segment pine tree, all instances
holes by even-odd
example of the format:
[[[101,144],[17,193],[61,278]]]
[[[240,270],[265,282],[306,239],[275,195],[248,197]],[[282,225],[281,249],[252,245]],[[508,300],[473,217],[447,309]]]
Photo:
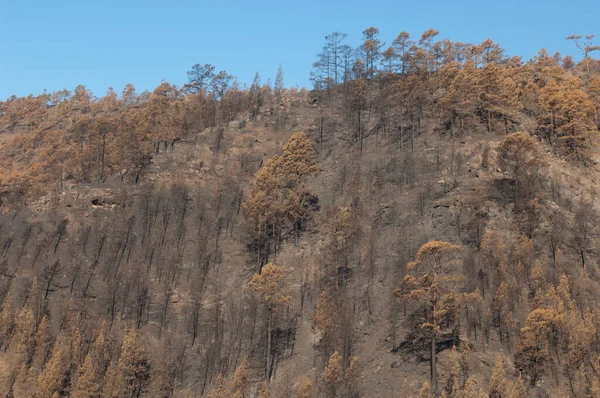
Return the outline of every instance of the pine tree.
[[[332,354],[324,371],[323,379],[326,386],[331,396],[335,396],[340,386],[343,381],[344,377],[342,366],[342,359],[337,351]]]
[[[268,382],[266,381],[264,381],[261,386],[257,394],[257,398],[270,398],[270,387]]]
[[[17,316],[15,322],[17,342],[17,362],[19,365],[23,364],[30,365],[35,351],[35,321],[33,313],[29,307],[23,307]]]
[[[511,100],[516,92],[516,87],[514,83],[511,79],[505,77],[503,73],[504,69],[495,63],[488,63],[482,68],[478,70],[477,77],[477,88],[479,94],[477,100],[478,105],[486,115],[488,132],[492,132],[494,118],[501,116],[506,112],[506,109],[510,109],[512,104]]]
[[[559,129],[560,139],[564,146],[565,153],[568,158],[574,158],[585,163],[589,162],[589,150],[598,132],[594,119],[596,111],[594,104],[586,93],[580,87],[569,90],[564,98],[562,107],[563,117],[565,122]],[[582,82],[578,82],[576,86],[580,86]]]
[[[78,371],[79,375],[73,396],[77,398],[102,398],[101,390],[106,369],[108,365],[106,349],[106,343],[103,331],[101,330],[93,344],[84,361]]]
[[[13,332],[14,324],[12,304],[12,297],[10,293],[4,301],[2,306],[2,310],[0,313],[0,348],[8,344],[10,338]]]
[[[260,76],[258,72],[256,72],[250,90],[251,99],[252,103],[251,118],[252,121],[255,121],[261,108],[263,104],[263,100],[262,89],[261,85]]]
[[[403,31],[396,37],[392,43],[392,46],[399,62],[400,63],[396,67],[399,72],[403,74],[407,72],[409,61],[408,56],[409,54],[408,49],[415,43],[410,39],[410,35],[407,31]]]
[[[297,398],[313,398],[315,394],[314,390],[314,386],[312,382],[309,378],[305,376],[302,380],[300,385],[296,394]]]
[[[203,94],[206,92],[210,82],[215,75],[215,66],[208,64],[202,65],[197,64],[193,65],[191,70],[187,72],[188,77],[189,81],[183,88],[188,92]]]
[[[528,390],[526,385],[520,375],[514,382],[509,383],[506,398],[520,398],[528,396]]]
[[[272,341],[273,319],[275,313],[283,306],[290,302],[291,296],[285,294],[283,282],[288,273],[287,267],[280,266],[270,263],[263,267],[262,272],[254,275],[248,286],[252,292],[256,295],[261,303],[265,305],[267,313],[267,354],[265,370],[265,375],[269,381],[273,367],[272,352]]]
[[[456,393],[451,395],[452,398],[486,398],[489,396],[481,389],[477,390],[477,386],[473,378],[469,378],[466,382],[464,388]]]
[[[600,130],[600,76],[593,76],[588,82],[588,87],[587,92],[589,96],[593,101],[595,106],[595,120],[598,127]]]
[[[354,356],[350,359],[349,364],[345,371],[344,378],[344,383],[349,396],[354,397],[359,397],[360,374],[361,372],[359,360],[358,356]]]
[[[292,135],[283,147],[283,152],[278,165],[283,177],[287,180],[291,180],[296,186],[307,179],[306,178],[317,171],[316,160],[316,155],[313,142],[302,132],[297,132]]]
[[[339,337],[339,323],[337,307],[333,298],[329,294],[328,289],[324,289],[317,303],[313,318],[315,328],[323,334],[322,339],[322,343],[324,347],[325,353],[327,356],[332,351]]]
[[[352,238],[357,230],[356,217],[356,209],[342,206],[338,206],[333,209],[332,213],[329,217],[331,221],[326,225],[328,230],[328,236],[327,249],[326,253],[329,258],[330,267],[326,272],[328,280],[335,280],[335,296],[340,295],[340,285],[343,284],[344,273],[339,271],[348,271],[350,246],[353,242]]]
[[[73,393],[74,398],[102,398],[101,388],[101,384],[94,380],[94,365],[89,354],[83,364],[79,369],[80,375],[77,380],[76,389]]]
[[[121,397],[126,394],[126,387],[124,384],[123,379],[119,374],[118,363],[118,359],[116,359],[111,361],[109,367],[107,368],[102,388],[102,394],[103,398]]]
[[[532,387],[543,377],[552,360],[550,353],[550,343],[548,337],[551,333],[553,328],[556,315],[555,311],[549,308],[535,308],[527,317],[526,326],[521,329],[519,341],[516,352],[514,357],[515,367],[528,376]]]
[[[234,398],[242,398],[246,397],[248,393],[249,383],[249,378],[247,366],[248,366],[248,362],[245,357],[242,362],[236,370],[233,376],[230,384],[230,388]]]
[[[78,369],[83,363],[85,359],[85,355],[83,343],[83,339],[81,331],[79,326],[75,325],[72,329],[70,341],[71,344],[70,348],[71,354],[71,363],[74,369]],[[76,379],[77,375],[73,378]]]
[[[69,346],[63,335],[53,349],[52,355],[46,365],[43,371],[38,378],[38,385],[37,396],[44,398],[52,398],[56,392],[61,396],[67,395],[69,389],[70,367]]]
[[[450,354],[450,370],[445,390],[453,397],[459,393],[464,387],[461,381],[460,360],[458,351],[454,345]]]
[[[408,398],[413,398],[413,397],[411,393],[412,389],[411,390],[409,379],[406,377],[405,377],[402,383],[401,390],[402,396],[406,396]]]
[[[244,215],[254,232],[259,264],[264,264],[271,253],[276,251],[283,232],[290,229],[294,231],[297,237],[308,212],[310,195],[304,183],[309,176],[317,171],[316,164],[316,157],[312,143],[304,133],[295,133],[284,146],[282,155],[271,157],[255,175],[255,181],[249,196],[242,205]]]
[[[261,87],[261,81],[259,72],[256,72],[255,76],[254,76],[252,84],[250,88],[250,92],[255,100],[256,99],[260,93]]]
[[[489,388],[489,398],[502,398],[506,396],[506,375],[502,358],[499,354],[497,360],[490,379]]]
[[[277,101],[281,101],[283,92],[284,90],[284,77],[283,70],[281,64],[280,64],[278,68],[274,86],[274,93],[276,97]]]
[[[9,355],[6,357],[11,359],[8,365],[1,368],[2,374],[2,393],[9,395],[14,393],[15,385],[18,381],[21,385],[26,386],[29,381],[29,370],[35,350],[35,329],[33,313],[26,305],[19,312],[15,318],[14,325],[15,331],[7,350]]]
[[[33,391],[36,391],[37,384],[35,379],[32,374],[32,372],[24,363],[18,370],[15,377],[14,383],[12,387],[12,394],[7,395],[12,396],[16,398],[27,397],[31,397]]]
[[[423,383],[421,388],[419,392],[418,398],[434,398],[434,394],[432,392],[431,385],[426,379]]]
[[[44,315],[37,329],[35,340],[35,353],[32,362],[32,367],[37,372],[41,372],[50,354],[54,340],[50,327],[50,323],[48,317]]]
[[[442,241],[431,241],[421,246],[417,253],[416,260],[408,264],[407,269],[414,275],[407,275],[399,284],[393,294],[403,300],[422,303],[427,310],[420,329],[427,330],[430,343],[430,352],[431,388],[434,396],[438,395],[437,367],[436,363],[437,347],[437,340],[440,335],[445,324],[444,319],[449,313],[451,308],[448,306],[454,301],[460,301],[465,294],[456,293],[460,287],[456,285],[464,280],[456,263],[452,258],[461,247]]]
[[[207,398],[229,398],[229,392],[225,385],[225,379],[220,372],[211,389],[207,394]]]
[[[517,132],[509,135],[502,141],[498,148],[500,167],[510,173],[515,182],[513,190],[513,198],[518,207],[521,207],[534,197],[539,179],[539,170],[542,165],[541,155],[537,143],[529,134],[522,132]]]
[[[392,72],[394,68],[394,61],[397,57],[397,55],[394,49],[391,45],[390,47],[383,51],[381,55],[382,55],[381,64],[385,73],[389,75],[391,75]]]
[[[563,124],[561,109],[563,102],[564,93],[561,88],[553,78],[549,83],[544,86],[540,91],[539,100],[540,108],[542,112],[538,120],[539,128],[542,132],[543,131],[551,145],[556,145],[556,141],[557,127]]]
[[[363,43],[361,46],[362,55],[366,63],[366,78],[370,79],[374,77],[377,69],[377,62],[381,56],[381,49],[385,44],[379,38],[379,28],[371,27],[363,31]]]
[[[555,344],[563,343],[563,348],[566,353],[566,360],[563,360],[563,373],[567,376],[571,390],[575,394],[575,387],[577,376],[582,367],[584,372],[590,368],[595,373],[593,365],[594,361],[593,354],[597,331],[597,325],[594,321],[594,317],[589,308],[582,317],[572,300],[567,303],[567,310],[565,311],[563,306],[556,307],[563,310],[564,316],[559,318],[561,322],[559,332]]]
[[[127,333],[124,339],[120,357],[118,363],[118,379],[117,383],[124,386],[126,395],[133,398],[143,396],[148,386],[150,377],[150,364],[145,351],[142,346],[140,331],[132,327]]]
[[[44,294],[40,285],[37,277],[34,277],[32,284],[27,301],[27,303],[31,309],[32,309],[36,325],[40,322],[44,313]]]

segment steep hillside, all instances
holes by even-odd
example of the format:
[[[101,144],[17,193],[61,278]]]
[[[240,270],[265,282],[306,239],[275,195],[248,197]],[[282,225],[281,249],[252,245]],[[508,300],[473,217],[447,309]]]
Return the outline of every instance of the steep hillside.
[[[587,57],[579,64],[543,53],[528,63],[504,56],[493,43],[481,44],[480,60],[434,58],[433,33],[427,31],[410,57],[402,59],[403,73],[375,69],[367,51],[364,66],[357,59],[351,75],[336,84],[315,73],[315,91],[274,89],[256,82],[249,91],[227,86],[221,91],[184,93],[166,83],[141,99],[129,90],[95,100],[80,87],[72,98],[29,98],[6,101],[0,114],[2,156],[0,236],[1,263],[0,364],[3,396],[152,397],[346,396],[385,397],[450,397],[598,396],[600,385],[599,237],[597,227],[598,91],[600,63]],[[376,41],[375,32],[365,30],[366,40]]]

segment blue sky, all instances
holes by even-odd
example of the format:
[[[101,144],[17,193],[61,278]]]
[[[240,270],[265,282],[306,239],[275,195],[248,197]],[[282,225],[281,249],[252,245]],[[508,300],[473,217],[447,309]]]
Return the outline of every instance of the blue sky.
[[[119,91],[130,81],[141,91],[154,88],[162,79],[180,85],[186,82],[186,72],[195,63],[210,63],[237,76],[242,83],[250,83],[257,70],[265,82],[267,77],[274,79],[279,62],[283,66],[286,86],[294,85],[307,86],[311,65],[323,43],[325,35],[337,30],[348,34],[348,44],[358,45],[363,30],[371,26],[379,27],[383,39],[389,43],[403,29],[415,37],[430,27],[440,30],[440,37],[458,41],[479,43],[488,37],[500,43],[511,54],[532,57],[542,46],[553,52],[576,54],[576,48],[564,38],[570,34],[600,33],[600,0],[509,0],[489,2],[479,0],[379,1],[259,1],[153,1],[124,0],[118,1],[56,0],[52,1],[0,0],[0,100],[13,94],[22,95],[66,88],[70,90],[83,83],[97,95],[103,95],[110,85]]]

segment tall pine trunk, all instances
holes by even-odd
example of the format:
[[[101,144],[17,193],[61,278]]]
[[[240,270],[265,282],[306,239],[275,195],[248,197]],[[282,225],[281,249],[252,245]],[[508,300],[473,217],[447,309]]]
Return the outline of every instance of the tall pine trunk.
[[[431,380],[432,392],[433,396],[437,398],[438,394],[437,372],[436,365],[436,338],[435,331],[432,335],[431,344]]]
[[[272,329],[272,312],[273,311],[269,310],[268,321],[268,326],[267,347],[267,351],[266,372],[267,380],[270,380],[271,376],[271,347],[272,343],[271,339]]]

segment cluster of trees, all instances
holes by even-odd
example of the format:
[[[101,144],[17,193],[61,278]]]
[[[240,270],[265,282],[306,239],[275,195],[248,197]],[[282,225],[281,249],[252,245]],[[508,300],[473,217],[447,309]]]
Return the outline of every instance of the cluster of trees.
[[[247,396],[256,384],[248,378],[269,380],[275,375],[278,363],[293,349],[299,311],[286,287],[287,268],[271,263],[262,266],[239,295],[223,295],[219,277],[223,259],[222,241],[235,238],[241,241],[254,232],[251,226],[241,228],[242,191],[239,181],[227,175],[215,191],[204,185],[191,188],[179,179],[166,186],[143,185],[132,192],[124,183],[115,207],[79,208],[73,220],[69,209],[53,208],[52,213],[40,219],[32,216],[27,207],[1,216],[2,263],[0,289],[2,300],[2,346],[6,352],[1,370],[3,394],[23,397],[33,393],[41,396],[124,397],[207,394],[220,397]],[[313,144],[304,133],[295,133],[283,147],[282,154],[272,158],[273,169],[265,167],[256,173],[255,189],[246,202],[256,199],[259,189],[270,189],[271,201],[260,201],[252,205],[266,215],[281,199],[288,207],[275,211],[289,218],[268,219],[283,222],[276,228],[291,234],[278,236],[280,246],[284,239],[296,240],[318,203],[307,190],[307,178],[317,171]],[[311,394],[313,381],[307,379],[303,387],[304,394]],[[260,388],[260,396],[268,397],[269,383]],[[207,140],[215,139],[219,132],[214,131]]]
[[[566,388],[573,397],[596,396],[600,387],[597,369],[598,355],[597,350],[599,321],[597,307],[585,300],[576,289],[586,289],[591,282],[587,273],[572,275],[575,280],[535,259],[532,241],[522,236],[506,248],[495,233],[488,233],[475,260],[475,267],[470,273],[477,276],[478,283],[468,282],[470,275],[460,271],[462,261],[456,261],[456,252],[460,248],[449,243],[433,241],[422,245],[417,254],[417,260],[407,267],[412,272],[402,279],[394,293],[406,308],[407,303],[414,314],[406,319],[414,328],[409,337],[409,341],[422,338],[428,342],[431,378],[426,384],[427,393],[437,397],[443,392],[449,396],[472,397],[486,396],[473,386],[468,366],[456,357],[456,372],[446,376],[443,391],[439,386],[439,377],[436,371],[436,355],[449,347],[453,347],[452,355],[468,355],[471,344],[478,342],[489,345],[494,331],[508,351],[513,353],[513,360],[500,356],[490,379],[489,397],[514,397],[526,395],[529,386],[534,388],[545,376],[549,376],[557,388],[566,377]],[[507,375],[505,370],[509,366],[516,377]]]
[[[318,89],[331,88],[336,85],[351,80],[362,78],[373,79],[389,74],[434,73],[450,63],[462,63],[472,62],[476,68],[491,63],[504,63],[519,62],[517,58],[507,59],[504,50],[496,43],[489,39],[478,45],[467,43],[455,42],[445,39],[436,41],[439,31],[432,29],[428,29],[416,40],[412,39],[409,33],[404,31],[399,34],[387,48],[381,38],[379,28],[371,27],[362,32],[362,44],[355,49],[344,43],[347,33],[335,32],[325,37],[326,43],[313,66],[315,70],[311,74],[312,81]]]
[[[431,241],[423,244],[417,252],[415,261],[407,264],[406,271],[394,293],[403,309],[402,319],[409,331],[399,350],[421,352],[430,362],[430,379],[424,385],[420,396],[481,397],[512,397],[523,396],[548,376],[555,388],[564,387],[572,397],[596,396],[600,387],[597,369],[600,319],[597,304],[590,291],[597,283],[586,257],[590,251],[589,240],[591,229],[586,219],[595,220],[596,214],[587,202],[582,200],[572,214],[561,208],[548,216],[542,209],[553,201],[541,182],[544,162],[538,142],[527,133],[515,132],[503,139],[497,147],[497,161],[512,182],[511,191],[506,194],[514,203],[515,230],[486,231],[485,218],[480,241],[471,249],[441,241]],[[485,393],[473,382],[466,358],[475,345],[488,346],[498,340],[512,356],[499,356]],[[455,370],[440,381],[436,360],[439,353],[452,347],[451,361],[456,361]],[[549,217],[550,229],[541,228],[544,217]],[[484,192],[476,192],[478,204],[485,200]],[[549,256],[544,256],[544,248],[549,248]]]
[[[101,182],[112,176],[119,175],[122,180],[136,183],[147,166],[153,153],[171,150],[176,142],[191,133],[202,131],[207,128],[225,125],[242,113],[251,113],[254,119],[265,106],[283,94],[283,71],[279,73],[280,86],[273,88],[270,83],[262,84],[258,73],[250,89],[242,88],[235,78],[224,71],[215,72],[215,66],[208,65],[194,65],[188,73],[189,82],[180,88],[165,81],[151,92],[137,93],[135,87],[129,83],[119,94],[110,88],[105,96],[97,98],[83,86],[78,86],[72,93],[66,90],[27,97],[11,97],[5,101],[0,101],[0,132],[16,135],[4,145],[0,161],[0,200],[13,205],[33,199],[50,190],[61,190],[64,180],[79,183]]]
[[[105,322],[93,325],[75,305],[74,301],[70,301],[60,321],[59,331],[55,335],[53,323],[45,309],[46,294],[35,278],[25,305],[13,315],[12,301],[10,296],[5,300],[2,311],[2,343],[5,353],[1,387],[3,395],[19,397],[37,396],[44,397],[69,396],[84,397],[118,396],[140,397],[149,389],[151,368],[148,355],[143,346],[143,339],[139,330],[135,328],[127,330],[122,341],[117,340],[117,335]],[[152,387],[159,389],[164,386],[157,385]]]
[[[402,31],[387,48],[377,28],[371,27],[363,31],[363,43],[355,49],[344,43],[347,34],[336,32],[329,35],[311,74],[315,88],[326,91],[328,99],[339,85],[344,86],[344,108],[353,139],[361,142],[373,130],[366,115],[372,109],[377,116],[377,128],[387,136],[399,130],[400,139],[413,141],[419,133],[425,105],[433,106],[436,123],[454,130],[456,124],[463,133],[469,123],[483,121],[489,130],[514,131],[523,113],[535,119],[538,124],[537,133],[564,156],[589,163],[589,151],[600,123],[600,82],[598,62],[590,56],[599,48],[592,43],[593,35],[587,35],[583,44],[579,36],[570,37],[582,51],[583,59],[577,64],[571,56],[551,55],[544,50],[528,61],[508,56],[498,44],[489,39],[478,45],[437,39],[440,32],[430,28],[417,39]],[[119,95],[111,88],[104,97],[96,98],[82,85],[71,92],[66,90],[21,98],[13,97],[0,103],[0,130],[23,133],[8,142],[0,160],[3,171],[0,180],[3,200],[15,202],[38,195],[53,184],[60,186],[69,179],[79,182],[102,181],[118,172],[133,181],[138,179],[153,152],[170,148],[186,134],[227,123],[243,112],[248,112],[253,121],[266,102],[279,101],[284,90],[281,66],[273,88],[269,83],[262,85],[258,73],[249,89],[242,88],[233,76],[208,64],[196,64],[188,73],[189,82],[180,88],[165,82],[152,91],[137,94],[133,85],[127,85]],[[408,125],[399,125],[392,112],[399,99],[411,121]],[[378,90],[372,88],[375,81],[380,82]]]
[[[386,47],[386,43],[380,38],[380,30],[374,26],[362,31],[362,42],[356,49],[343,42],[347,39],[347,34],[336,31],[326,36],[322,51],[317,55],[318,59],[313,65],[314,69],[310,76],[317,89],[331,88],[338,84],[361,78],[378,78],[389,73],[406,75],[410,74],[433,73],[452,63],[467,64],[472,63],[476,69],[492,63],[507,67],[524,66],[521,57],[510,57],[500,45],[489,38],[479,44],[456,42],[446,39],[437,40],[440,31],[430,28],[423,32],[418,39],[412,39],[410,33],[403,31]],[[589,54],[600,50],[600,46],[593,44],[594,35],[586,35],[584,43],[580,43],[581,36],[574,35],[566,38],[574,41],[583,56],[582,66],[587,72],[591,72],[596,68],[595,61]],[[571,55],[563,57],[558,53],[551,57],[567,69],[574,69],[577,65]]]
[[[242,205],[249,226],[252,237],[251,245],[256,252],[258,263],[260,267],[267,262],[271,254],[276,254],[286,235],[292,234],[296,240],[312,210],[318,209],[318,198],[310,193],[306,184],[307,178],[317,171],[315,150],[312,143],[304,133],[295,133],[283,147],[282,155],[276,155],[269,159],[265,164],[256,174],[254,184],[248,197]]]
[[[431,390],[435,396],[438,392],[438,383],[436,359],[437,351],[437,343],[441,336],[444,328],[456,327],[455,319],[460,318],[460,309],[469,306],[469,301],[477,302],[482,299],[478,293],[472,297],[467,293],[462,293],[460,284],[464,282],[464,277],[456,267],[457,263],[447,257],[460,248],[447,242],[437,241],[432,241],[423,245],[417,253],[416,261],[408,264],[407,269],[416,272],[415,276],[409,274],[403,279],[394,293],[404,301],[415,301],[424,303],[423,321],[419,326],[420,330],[425,332],[430,343]]]
[[[14,99],[0,103],[0,128],[15,135],[0,156],[0,198],[7,203],[34,197],[52,184],[122,181],[112,207],[53,208],[35,215],[26,206],[0,215],[0,332],[2,395],[103,397],[182,396],[241,397],[255,396],[346,397],[369,395],[362,385],[358,330],[364,336],[389,321],[391,350],[429,361],[430,376],[417,392],[407,379],[401,396],[524,397],[544,384],[575,397],[596,396],[600,390],[600,314],[597,303],[596,213],[590,200],[567,201],[547,177],[545,145],[557,155],[574,161],[569,167],[591,166],[600,119],[600,63],[589,56],[598,47],[573,36],[584,57],[580,62],[542,51],[530,61],[508,57],[500,46],[488,39],[479,46],[436,39],[439,32],[430,28],[415,41],[404,31],[386,48],[375,27],[363,31],[363,43],[355,51],[345,44],[345,33],[329,34],[313,71],[315,107],[303,107],[306,131],[293,133],[269,106],[280,108],[286,97],[281,66],[273,88],[256,77],[250,89],[241,89],[232,76],[209,65],[194,65],[183,88],[164,82],[151,93],[136,94],[132,86],[96,99],[85,88]],[[205,130],[198,138],[216,154],[229,135],[245,134],[258,124],[287,139],[280,152],[257,166],[263,156],[245,147],[212,160],[230,173],[195,179],[193,188],[184,178],[132,187],[124,182],[139,182],[154,153],[169,150],[186,134]],[[276,383],[283,359],[293,356],[300,323],[313,328],[313,368],[294,387]],[[432,240],[439,230],[425,228],[429,199],[451,193],[461,211],[447,236]],[[492,141],[473,149],[469,170],[479,185],[474,189],[454,190],[465,179],[455,139],[467,140],[469,136]],[[472,368],[472,356],[478,349],[495,349],[500,345],[503,351],[489,375]],[[489,228],[490,217],[483,204],[493,202],[503,209],[507,221]],[[284,248],[300,244],[302,235],[316,250],[299,259]],[[400,279],[393,292],[374,288],[391,277]],[[450,372],[438,372],[440,353],[448,353]],[[391,298],[394,302],[389,320],[380,311]],[[395,344],[397,323],[404,327],[400,344]],[[229,124],[237,117],[245,128]],[[421,157],[419,147],[433,149]],[[429,176],[442,183],[432,188]]]
[[[501,130],[512,133],[521,122],[523,114],[535,119],[538,124],[536,133],[562,155],[586,163],[590,162],[590,147],[594,145],[598,129],[600,64],[589,55],[600,48],[592,44],[593,35],[586,36],[586,44],[578,44],[579,36],[571,37],[582,51],[583,59],[577,64],[571,56],[550,55],[543,48],[537,56],[528,61],[507,55],[500,45],[488,39],[478,45],[437,39],[439,32],[430,28],[414,41],[408,32],[401,32],[388,48],[380,38],[378,28],[371,27],[363,32],[363,43],[354,50],[344,42],[346,34],[335,32],[326,37],[326,42],[314,65],[311,80],[316,88],[326,93],[326,99],[337,93],[343,93],[350,126],[356,137],[362,141],[366,127],[365,112],[375,108],[378,115],[377,128],[387,134],[398,128],[405,129],[412,142],[420,127],[425,104],[433,107],[436,123],[454,132],[457,125],[462,133],[473,121],[485,123],[489,132]],[[407,126],[398,126],[391,113],[396,101],[401,101],[412,122]],[[373,88],[374,82],[378,82],[377,88]],[[335,90],[341,85],[343,90]]]
[[[192,190],[180,181],[170,186],[143,186],[134,198],[125,184],[117,198],[118,206],[91,208],[89,196],[84,207],[77,210],[54,208],[37,218],[26,208],[3,215],[0,224],[0,240],[3,248],[0,288],[2,300],[2,345],[3,349],[2,394],[17,396],[73,396],[90,397],[113,396],[163,396],[188,389],[206,392],[219,373],[230,373],[250,351],[258,334],[257,305],[231,297],[226,300],[219,297],[218,270],[222,257],[221,241],[235,231],[234,217],[240,205],[241,195],[240,187],[231,181],[224,192],[214,192],[200,187]]]

